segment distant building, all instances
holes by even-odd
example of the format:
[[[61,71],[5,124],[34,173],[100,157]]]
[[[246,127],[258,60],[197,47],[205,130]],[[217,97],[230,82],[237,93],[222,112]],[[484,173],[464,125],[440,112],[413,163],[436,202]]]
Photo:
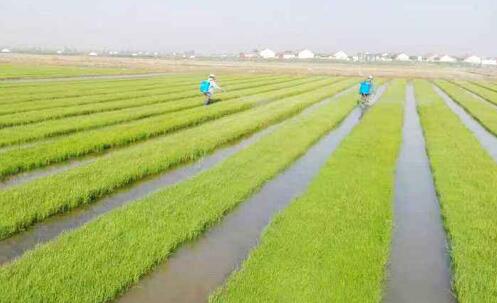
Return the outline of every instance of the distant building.
[[[443,56],[439,58],[439,62],[449,63],[453,63],[457,62],[457,59],[451,56],[447,55],[443,55]]]
[[[307,49],[304,49],[298,53],[298,58],[301,59],[311,59],[315,57],[315,54],[311,51]]]
[[[343,51],[339,51],[335,53],[329,58],[333,59],[338,60],[348,60],[346,61],[350,60],[349,56]]]
[[[1,53],[9,53],[12,51],[8,50],[10,49],[4,48],[1,50]]]
[[[481,64],[482,62],[482,58],[474,55],[473,55],[466,57],[463,61],[463,62],[471,64]]]
[[[277,57],[275,52],[267,48],[259,52],[260,57],[264,58],[265,59],[269,59]]]
[[[485,65],[490,65],[494,66],[497,65],[497,59],[493,58],[484,58],[486,59],[482,59],[482,63],[480,64]]]
[[[429,62],[435,62],[439,61],[439,56],[435,54],[431,54],[425,57],[427,58],[426,61]]]
[[[294,59],[296,58],[296,54],[294,52],[290,51],[285,51],[280,53],[276,56],[280,59]]]
[[[417,61],[420,62],[424,61],[423,60],[423,56],[419,56],[418,54],[417,59]]]
[[[62,54],[65,52],[62,50],[57,50],[56,53],[58,54]]]
[[[90,52],[89,54],[88,52],[88,56],[98,56],[98,53],[94,52]]]
[[[384,53],[380,55],[379,61],[389,62],[393,60],[391,55],[388,53]]]
[[[410,61],[410,59],[408,55],[404,53],[402,53],[398,54],[395,58],[395,60],[400,61]]]
[[[249,52],[244,52],[240,53],[239,57],[242,59],[251,59],[259,57],[259,52],[256,50]]]
[[[377,53],[371,53],[367,52],[360,55],[360,60],[366,62],[373,62],[380,61],[382,55]]]

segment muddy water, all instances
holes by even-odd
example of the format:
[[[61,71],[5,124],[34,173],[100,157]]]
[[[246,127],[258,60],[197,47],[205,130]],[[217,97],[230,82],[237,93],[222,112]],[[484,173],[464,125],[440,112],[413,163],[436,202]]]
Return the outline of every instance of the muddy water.
[[[408,85],[407,89],[405,114],[403,130],[403,140],[400,155],[397,163],[396,176],[393,237],[387,284],[384,302],[414,302],[432,303],[455,302],[451,292],[450,267],[446,238],[442,223],[438,200],[436,194],[428,158],[426,154],[424,138],[416,109],[415,99],[412,85]]]
[[[247,256],[251,249],[256,246],[261,233],[274,215],[288,205],[294,198],[303,193],[312,179],[339,144],[360,120],[361,112],[357,107],[338,127],[309,149],[307,153],[293,164],[290,168],[268,183],[257,193],[225,217],[221,223],[215,226],[207,232],[198,240],[185,244],[163,264],[153,271],[150,275],[146,276],[120,298],[119,302],[205,302],[211,292],[221,285],[231,272],[237,268]],[[380,97],[384,90],[383,86],[376,97]]]
[[[497,137],[488,131],[478,122],[472,117],[459,105],[454,101],[446,94],[442,90],[435,86],[433,86],[435,91],[437,92],[440,97],[442,97],[445,102],[453,112],[457,115],[467,128],[471,130],[480,143],[487,151],[496,162],[497,160]]]

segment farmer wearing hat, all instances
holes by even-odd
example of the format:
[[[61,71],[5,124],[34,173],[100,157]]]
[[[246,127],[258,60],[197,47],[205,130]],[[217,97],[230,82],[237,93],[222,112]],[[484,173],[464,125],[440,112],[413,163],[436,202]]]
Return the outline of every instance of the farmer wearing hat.
[[[207,80],[203,80],[200,85],[200,90],[206,97],[205,103],[204,103],[207,107],[212,101],[212,97],[215,91],[219,90],[224,91],[216,82],[216,78],[214,74],[210,74]]]

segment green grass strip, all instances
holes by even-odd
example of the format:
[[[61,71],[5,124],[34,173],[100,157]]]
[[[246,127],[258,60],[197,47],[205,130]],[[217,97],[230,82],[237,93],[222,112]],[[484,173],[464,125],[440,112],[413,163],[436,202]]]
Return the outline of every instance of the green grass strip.
[[[497,302],[497,260],[496,256],[497,248],[497,164],[481,146],[470,130],[465,127],[458,118],[432,89],[431,85],[424,81],[416,81],[415,86],[419,112],[426,139],[427,149],[433,172],[436,187],[440,202],[445,225],[449,238],[453,272],[453,281],[459,302]]]
[[[473,96],[459,86],[443,80],[439,80],[434,82],[448,95],[476,120],[479,121],[482,126],[497,136],[497,107],[491,104],[481,100],[474,96]]]
[[[349,87],[351,83],[340,82],[335,85],[275,101],[248,111],[232,115],[160,138],[117,151],[90,164],[19,186],[4,190],[0,196],[0,239],[5,238],[34,223],[55,214],[89,203],[141,179],[164,172],[178,165],[196,160],[222,146],[228,144],[268,126],[279,122],[300,112],[306,108]]]
[[[289,207],[276,216],[265,231],[260,245],[254,249],[239,271],[233,274],[225,286],[217,291],[211,298],[211,302],[377,302],[381,300],[386,263],[388,259],[391,235],[392,205],[396,162],[401,142],[405,81],[394,81],[377,104],[365,116],[361,122],[341,144],[314,180],[305,194],[291,203]]]
[[[491,103],[495,105],[497,105],[497,92],[472,83],[467,81],[456,81],[455,83],[468,90],[486,100]]]
[[[53,137],[85,130],[94,129],[125,122],[137,120],[169,113],[171,110],[171,104],[165,102],[163,103],[148,105],[136,108],[128,108],[120,110],[102,112],[89,115],[70,117],[54,120],[50,120],[32,124],[22,125],[0,129],[0,147],[16,144],[24,143],[49,137]],[[282,89],[317,81],[321,77],[305,77],[307,78],[282,81],[268,82],[258,88],[267,88],[267,90],[275,90]],[[223,94],[223,100],[230,100],[230,95]],[[195,98],[199,106],[201,106],[202,98]],[[249,94],[245,90],[243,94]],[[185,102],[177,102],[181,105]],[[178,113],[170,114],[171,115],[178,115]],[[235,95],[231,93],[231,98]]]
[[[240,99],[235,99],[230,102],[223,102],[212,106],[188,109],[181,112],[176,112],[118,125],[69,135],[32,146],[27,146],[23,148],[18,148],[2,153],[0,160],[0,178],[10,175],[74,158],[100,152],[112,148],[125,146],[135,142],[145,140],[172,132],[182,128],[194,126],[233,113],[242,111],[266,102],[303,93],[331,84],[335,81],[332,77],[324,80],[298,86],[292,85],[286,89],[275,90],[275,86],[271,92],[258,94],[254,90],[249,97],[240,97],[244,93],[239,93]],[[349,86],[353,84],[354,80],[350,80],[341,85]],[[233,98],[235,93],[230,93]]]
[[[194,238],[209,226],[221,219],[223,215],[245,200],[265,183],[287,167],[323,135],[338,124],[355,105],[355,95],[354,98],[344,98],[298,117],[284,124],[271,134],[213,168],[192,179],[152,195],[108,214],[29,253],[19,260],[0,269],[0,296],[3,300],[28,302],[51,301],[103,302],[115,298],[117,294],[152,269],[184,242]]]
[[[82,115],[106,111],[110,111],[127,108],[137,108],[145,105],[156,104],[171,101],[181,102],[185,108],[197,106],[198,102],[192,105],[183,99],[194,98],[198,101],[202,96],[198,90],[198,85],[194,86],[187,86],[183,91],[172,93],[168,93],[167,89],[164,89],[164,95],[158,94],[154,92],[150,95],[134,98],[133,93],[129,93],[131,98],[121,96],[119,100],[94,103],[56,108],[51,108],[43,110],[16,113],[7,115],[0,116],[0,127],[5,127],[25,124],[66,117]],[[263,81],[261,82],[240,83],[230,87],[231,90],[248,89],[271,84],[270,81]]]

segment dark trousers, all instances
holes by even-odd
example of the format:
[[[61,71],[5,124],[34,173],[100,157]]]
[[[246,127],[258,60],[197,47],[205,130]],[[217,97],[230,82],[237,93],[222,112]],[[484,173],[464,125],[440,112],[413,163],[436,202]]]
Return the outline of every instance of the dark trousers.
[[[206,98],[206,99],[204,103],[205,105],[209,105],[211,103],[212,99],[211,100],[212,94],[208,92],[206,93],[204,93],[204,94]]]

